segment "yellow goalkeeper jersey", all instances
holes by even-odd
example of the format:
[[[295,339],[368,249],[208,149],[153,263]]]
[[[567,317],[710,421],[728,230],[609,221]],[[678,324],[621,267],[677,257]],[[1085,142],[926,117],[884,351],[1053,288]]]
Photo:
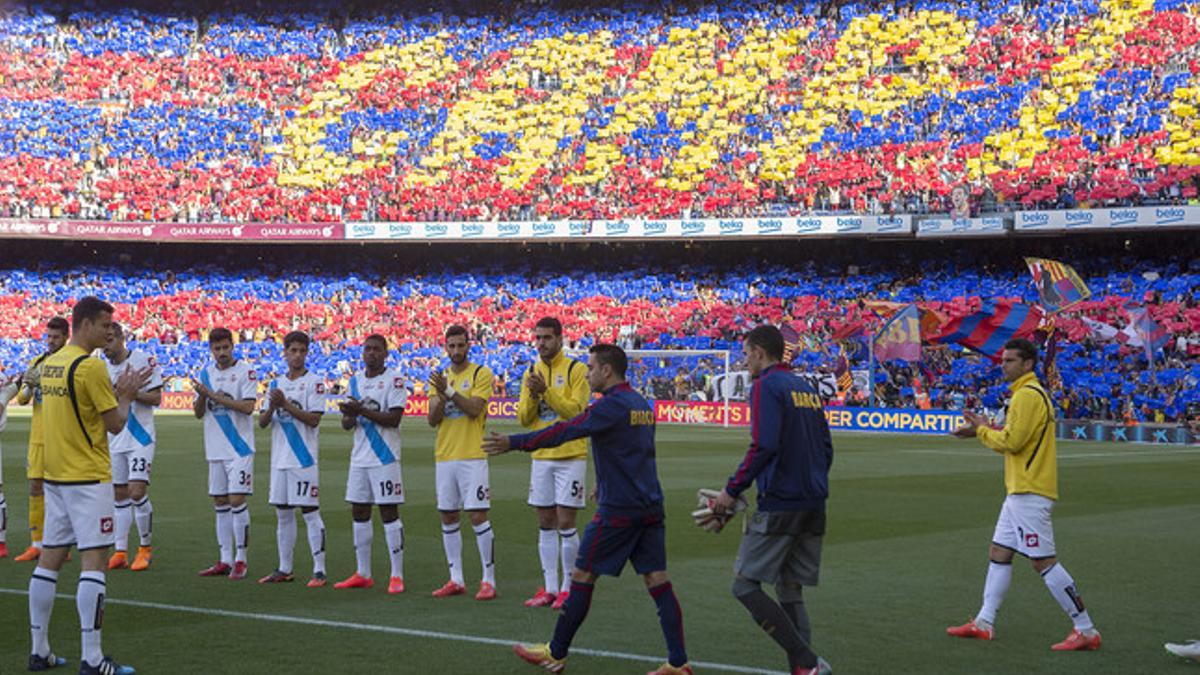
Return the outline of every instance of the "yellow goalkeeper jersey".
[[[44,480],[49,483],[111,482],[111,465],[106,427],[101,414],[118,406],[105,364],[76,345],[68,345],[42,363],[41,389],[44,398],[45,448]]]
[[[29,441],[30,446],[35,445],[39,446],[44,445],[44,436],[42,418],[42,392],[40,383],[23,389],[19,394],[18,403],[30,403],[32,407],[32,412]],[[27,370],[40,371],[41,367],[50,354],[44,353],[31,361]]]
[[[590,401],[590,390],[587,380],[586,365],[568,357],[561,350],[548,365],[539,357],[523,379],[518,402],[518,419],[521,425],[533,431],[543,429],[564,420],[568,420],[582,413]],[[580,438],[555,447],[538,450],[532,453],[532,458],[540,460],[561,460],[587,458],[587,440]],[[531,395],[528,385],[528,378],[531,373],[539,373],[547,385],[547,389],[539,399]]]
[[[486,455],[481,448],[487,416],[486,402],[490,401],[494,376],[492,370],[486,366],[467,362],[463,371],[455,373],[453,366],[444,372],[449,390],[459,393],[467,398],[482,398],[485,402],[484,411],[477,417],[471,418],[454,401],[446,401],[444,409],[444,416],[437,428],[434,459],[438,462],[464,460],[485,459]]]
[[[1058,496],[1055,415],[1051,400],[1033,373],[1029,373],[1010,384],[1011,396],[1004,427],[998,430],[983,426],[977,428],[977,436],[984,445],[1004,455],[1005,483],[1008,494],[1033,493],[1057,500]]]

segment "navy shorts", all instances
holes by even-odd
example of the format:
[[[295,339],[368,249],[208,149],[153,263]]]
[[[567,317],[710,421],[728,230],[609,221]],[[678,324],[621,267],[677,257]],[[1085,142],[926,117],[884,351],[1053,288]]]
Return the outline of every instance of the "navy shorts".
[[[575,565],[578,569],[600,575],[619,576],[626,562],[631,562],[635,571],[642,575],[666,569],[665,530],[663,514],[630,517],[620,516],[604,516],[597,514],[585,529]]]

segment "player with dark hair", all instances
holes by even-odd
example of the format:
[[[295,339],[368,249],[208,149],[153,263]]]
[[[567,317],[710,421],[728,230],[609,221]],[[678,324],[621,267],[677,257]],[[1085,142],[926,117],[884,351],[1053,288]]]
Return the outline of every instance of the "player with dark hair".
[[[356,557],[356,572],[334,586],[338,589],[371,588],[374,584],[371,561],[374,533],[371,518],[373,505],[378,507],[390,556],[391,572],[387,592],[395,595],[406,591],[403,578],[404,530],[398,507],[406,501],[402,481],[400,426],[407,400],[407,386],[399,372],[387,367],[388,343],[382,335],[373,334],[365,338],[362,349],[363,370],[352,375],[349,381],[349,397],[339,405],[343,430],[353,430],[354,436],[345,500],[351,504],[353,539]]]
[[[103,363],[89,354],[107,343],[114,307],[91,295],[78,300],[72,310],[72,338],[69,344],[42,362],[40,379],[45,427],[44,484],[46,503],[44,549],[30,580],[29,605],[32,645],[27,669],[35,672],[64,665],[65,661],[52,653],[49,644],[49,626],[58,577],[71,545],[80,552],[81,570],[76,596],[82,643],[80,675],[128,675],[134,671],[103,654],[101,640],[106,592],[105,568],[107,550],[114,541],[114,512],[111,462],[107,436],[124,430],[132,401],[149,379],[150,369],[122,372],[114,386]]]
[[[254,460],[255,448],[252,416],[257,404],[258,382],[257,374],[250,362],[235,358],[232,332],[224,328],[213,328],[208,337],[213,363],[201,369],[197,378],[191,382],[196,395],[193,407],[194,416],[202,420],[206,459],[208,463],[208,493],[213,498],[216,515],[216,534],[221,557],[216,564],[199,572],[200,576],[227,576],[235,581],[246,577],[250,519],[246,498],[253,493]]]
[[[543,572],[543,586],[524,604],[531,607],[550,606],[560,610],[569,594],[571,568],[580,548],[576,526],[576,514],[585,504],[586,487],[587,443],[583,438],[556,447],[540,449],[532,453],[528,503],[536,509],[539,528],[538,552]],[[581,413],[590,401],[585,365],[563,353],[562,323],[554,317],[543,317],[534,326],[534,339],[539,357],[530,368],[522,383],[518,404],[518,420],[523,427],[535,431],[572,418]]]
[[[326,585],[325,554],[325,528],[319,509],[319,427],[325,408],[325,386],[323,378],[308,370],[306,363],[310,344],[309,335],[299,331],[293,331],[284,337],[284,356],[287,366],[286,375],[272,380],[258,418],[259,428],[271,428],[271,474],[268,501],[276,507],[279,565],[272,573],[259,579],[259,583],[291,582],[293,578],[294,551],[297,531],[295,508],[299,508],[305,523],[313,564],[313,574],[307,585],[312,588]]]
[[[70,334],[70,326],[64,317],[54,317],[46,325],[46,351],[31,361],[22,378],[16,400],[19,405],[32,404],[32,414],[27,455],[27,476],[29,483],[29,522],[31,543],[26,550],[13,559],[19,562],[37,560],[41,550],[44,515],[43,467],[44,463],[44,428],[42,418],[42,397],[40,385],[41,367],[45,360],[65,346]]]
[[[1072,620],[1074,628],[1067,638],[1051,647],[1054,651],[1079,651],[1100,649],[1101,640],[1071,576],[1057,560],[1051,513],[1058,497],[1055,412],[1049,396],[1039,382],[1034,371],[1038,349],[1027,339],[1015,339],[1005,343],[1000,367],[1010,386],[1011,395],[1003,429],[992,428],[985,416],[969,411],[963,412],[967,423],[952,433],[959,438],[977,438],[986,446],[1004,456],[1004,472],[1007,495],[998,518],[989,551],[990,562],[985,582],[982,607],[970,622],[946,629],[950,636],[986,640],[993,640],[995,618],[1011,582],[1013,556],[1018,553],[1028,558],[1057,602]]]
[[[113,321],[104,350],[109,376],[114,385],[124,372],[147,370],[152,373],[143,390],[138,392],[131,406],[126,427],[120,434],[110,435],[109,446],[112,459],[116,537],[114,553],[107,566],[111,570],[129,568],[135,571],[144,571],[149,567],[152,557],[152,526],[153,510],[148,494],[151,472],[156,446],[156,435],[153,409],[161,404],[163,383],[162,372],[153,356],[144,350],[127,348],[124,331],[120,324]],[[139,549],[131,566],[127,559],[128,533],[135,519],[139,537]]]
[[[744,605],[757,624],[786,652],[792,674],[812,675],[831,672],[828,664],[812,651],[811,623],[803,600],[803,588],[818,584],[821,549],[826,522],[825,504],[829,493],[828,476],[833,460],[832,442],[819,394],[810,383],[792,373],[783,360],[785,342],[782,334],[775,326],[765,325],[754,328],[743,340],[747,364],[754,381],[750,394],[751,444],[744,458],[716,500],[714,514],[731,513],[737,500],[752,484],[757,484],[757,509],[748,522],[735,563],[734,596]],[[762,588],[763,582],[774,585],[776,598],[772,599]]]
[[[589,349],[588,380],[590,390],[603,395],[580,415],[535,432],[510,436],[491,433],[482,445],[489,455],[498,455],[514,449],[527,451],[556,446],[575,439],[590,437],[596,473],[597,513],[586,529],[573,570],[570,594],[558,618],[551,643],[538,645],[514,645],[514,652],[527,662],[555,673],[563,671],[570,644],[588,613],[596,581],[600,575],[619,576],[627,560],[641,576],[655,602],[669,654],[668,662],[654,671],[652,675],[692,674],[686,653],[681,609],[666,571],[665,522],[662,490],[658,479],[655,456],[655,418],[652,406],[628,384],[625,378],[628,364],[625,352],[615,345],[599,344]]]
[[[427,423],[437,429],[435,447],[435,482],[438,510],[442,521],[443,542],[451,579],[433,593],[434,597],[447,597],[466,593],[462,557],[460,513],[465,511],[472,525],[481,561],[482,577],[476,600],[493,600],[497,595],[494,562],[494,532],[488,518],[490,506],[490,482],[488,462],[481,446],[494,377],[490,367],[470,362],[467,330],[462,325],[452,325],[445,331],[445,349],[452,365],[444,371],[434,371],[429,380],[430,401]]]

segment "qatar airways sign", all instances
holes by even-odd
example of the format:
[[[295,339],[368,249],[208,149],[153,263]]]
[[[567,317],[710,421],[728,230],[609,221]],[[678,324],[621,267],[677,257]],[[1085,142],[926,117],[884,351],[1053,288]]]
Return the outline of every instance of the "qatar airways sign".
[[[0,237],[64,238],[98,240],[143,241],[167,242],[212,241],[258,243],[276,241],[341,241],[346,237],[342,223],[281,223],[205,224],[48,220],[0,220]]]

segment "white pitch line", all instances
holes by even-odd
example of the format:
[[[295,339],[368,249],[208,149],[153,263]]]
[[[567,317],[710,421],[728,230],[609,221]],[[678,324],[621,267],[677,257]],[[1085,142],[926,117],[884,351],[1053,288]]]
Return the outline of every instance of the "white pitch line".
[[[1135,457],[1151,455],[1167,456],[1200,454],[1200,449],[1192,449],[1164,449],[1084,453],[1059,453],[1059,459],[1091,458],[1126,457]],[[929,454],[967,457],[972,456],[988,458],[992,458],[991,454],[970,451],[923,449],[899,450],[899,452],[910,454]]]
[[[336,621],[293,616],[244,612],[212,608],[194,607],[134,600],[105,598],[106,604],[248,620],[286,623],[426,638],[495,646],[509,647],[517,641],[477,636],[380,625]],[[571,653],[591,656],[657,664],[663,662],[663,658],[613,651],[572,647]],[[690,661],[694,666],[711,670],[739,673],[770,675],[778,675],[778,671],[727,664],[702,661]],[[0,593],[12,595],[27,595],[29,591],[21,589],[0,588]],[[75,599],[73,594],[57,594],[58,599]]]

